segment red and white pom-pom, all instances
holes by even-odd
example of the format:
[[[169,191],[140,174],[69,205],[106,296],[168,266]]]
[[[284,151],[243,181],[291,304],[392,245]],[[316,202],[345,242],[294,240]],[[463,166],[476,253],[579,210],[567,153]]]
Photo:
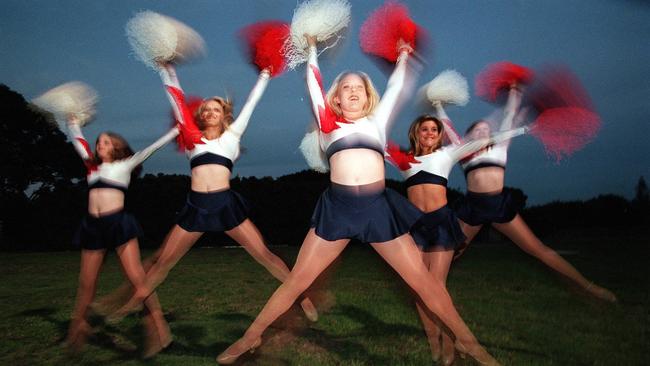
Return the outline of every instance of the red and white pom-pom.
[[[171,112],[172,122],[172,126],[177,126],[180,132],[176,139],[177,149],[182,152],[193,149],[195,144],[201,143],[201,138],[203,135],[193,117],[203,102],[203,99],[197,96],[190,96],[183,102],[185,106],[181,107],[187,110],[180,112],[185,114],[185,123],[181,123],[176,119],[173,109]]]
[[[399,145],[391,141],[387,142],[386,154],[387,152],[386,158],[394,165],[400,170],[405,171],[410,169],[412,163],[421,163],[417,160],[416,160],[413,154],[405,152],[401,149]]]
[[[287,60],[288,67],[292,69],[308,60],[308,45],[305,34],[315,37],[319,43],[327,42],[330,44],[326,48],[333,47],[338,41],[344,29],[349,25],[351,17],[351,6],[347,0],[309,0],[298,5],[294,11],[291,24],[290,36],[287,40],[283,48],[283,52]]]
[[[575,107],[561,107],[548,109],[541,113],[531,126],[530,133],[542,142],[548,155],[552,156],[556,161],[560,161],[564,157],[572,154],[583,147],[588,143],[595,138],[600,127],[600,119],[599,115],[587,109]]]
[[[567,107],[576,107],[593,110],[593,107],[589,96],[579,80],[568,68],[561,66],[554,66],[546,68],[540,72],[537,81],[528,94],[528,98],[535,109],[540,113],[550,108]]]
[[[528,68],[506,61],[494,63],[489,65],[479,73],[475,80],[475,89],[478,96],[485,99],[490,102],[495,102],[502,91],[507,90],[512,86],[518,84],[527,84],[532,81],[534,74],[532,70]]]
[[[239,33],[241,37],[246,43],[248,47],[248,53],[252,63],[256,65],[260,71],[267,69],[270,71],[272,76],[276,76],[280,74],[285,70],[286,64],[284,56],[282,52],[282,48],[290,33],[290,29],[288,24],[280,21],[265,21],[252,24],[242,29]]]
[[[448,69],[440,73],[432,80],[421,88],[421,94],[424,94],[427,99],[431,104],[435,105],[439,103],[444,105],[447,104],[453,104],[463,106],[467,104],[470,97],[468,83],[465,77],[456,71]]]
[[[96,113],[96,105],[98,98],[96,91],[91,87],[83,82],[73,81],[61,85],[51,89],[39,96],[33,99],[32,103],[42,109],[51,112],[54,116],[57,122],[61,125],[65,124],[70,117],[74,117],[76,122],[82,126],[92,121]]]
[[[144,11],[137,14],[127,22],[126,27],[127,38],[137,58],[150,67],[155,69],[158,63],[183,63],[204,55],[204,42],[200,35],[187,25],[173,18],[150,11]]]
[[[313,130],[306,133],[301,142],[299,148],[310,168],[318,172],[325,173],[329,171],[329,166],[325,155],[320,146],[320,132],[317,127]]]
[[[398,49],[401,41],[416,49],[418,35],[421,31],[415,22],[410,18],[408,8],[405,6],[395,1],[388,1],[384,5],[373,11],[361,26],[359,38],[361,47],[364,52],[383,58],[391,62],[396,62],[399,55]]]

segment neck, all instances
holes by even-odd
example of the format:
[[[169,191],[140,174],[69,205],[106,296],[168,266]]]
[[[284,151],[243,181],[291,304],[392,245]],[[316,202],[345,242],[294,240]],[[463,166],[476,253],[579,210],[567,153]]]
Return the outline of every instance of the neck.
[[[205,138],[209,140],[219,138],[223,132],[223,128],[220,124],[220,126],[212,126],[205,128],[202,132]]]
[[[426,155],[431,153],[435,151],[435,148],[433,147],[421,147],[420,151],[420,155]]]
[[[362,109],[361,111],[351,112],[346,111],[342,111],[342,114],[345,119],[350,121],[354,121],[362,118],[366,116],[366,114]]]

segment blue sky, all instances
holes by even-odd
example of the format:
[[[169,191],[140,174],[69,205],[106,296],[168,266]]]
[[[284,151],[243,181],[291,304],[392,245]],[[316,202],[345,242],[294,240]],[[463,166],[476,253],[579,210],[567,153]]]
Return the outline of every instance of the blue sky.
[[[520,138],[511,145],[506,184],[521,188],[529,195],[529,204],[540,204],[554,200],[587,199],[606,192],[631,197],[640,175],[650,180],[650,148],[648,144],[650,112],[650,7],[648,1],[602,0],[492,1],[450,0],[405,0],[415,21],[430,33],[430,51],[417,86],[427,82],[444,69],[453,68],[463,74],[473,84],[474,76],[487,64],[505,59],[534,68],[553,62],[566,64],[583,82],[603,120],[603,127],[597,139],[581,151],[557,164],[546,157],[540,144],[530,136]],[[124,32],[124,24],[138,11],[148,9],[177,18],[197,30],[205,39],[208,51],[204,59],[194,64],[179,67],[179,76],[186,93],[204,96],[231,94],[237,112],[256,79],[256,72],[241,53],[235,33],[245,25],[265,19],[291,20],[296,0],[116,1],[100,0],[86,1],[4,0],[0,17],[0,81],[29,99],[62,82],[81,79],[99,92],[98,118],[83,131],[92,140],[102,130],[112,130],[124,135],[137,150],[165,132],[169,122],[169,106],[157,75],[133,57]],[[234,174],[242,176],[278,176],[308,168],[297,148],[312,117],[304,86],[303,67],[272,80],[255,112],[243,140],[246,151],[235,165]],[[386,76],[358,47],[358,30],[369,12],[384,3],[380,1],[352,1],[352,25],[335,52],[320,58],[326,85],[343,69],[358,69],[369,73],[380,90],[384,89]],[[189,174],[189,166],[184,156],[168,147],[145,163],[145,172]],[[447,109],[458,130],[463,130],[470,122],[493,113],[494,107],[473,96],[468,106]],[[407,125],[423,109],[407,104],[394,125],[391,138],[405,145]],[[464,189],[464,179],[457,167],[450,178],[450,186]],[[387,167],[388,177],[399,178],[394,169]]]

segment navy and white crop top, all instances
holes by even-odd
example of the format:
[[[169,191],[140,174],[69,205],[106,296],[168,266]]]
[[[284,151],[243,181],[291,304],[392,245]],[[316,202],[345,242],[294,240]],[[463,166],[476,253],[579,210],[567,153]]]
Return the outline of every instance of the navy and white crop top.
[[[471,156],[467,159],[461,161],[461,166],[466,176],[470,171],[481,168],[493,166],[500,167],[505,169],[507,161],[507,155],[510,139],[505,141],[495,144]],[[512,128],[514,119],[521,102],[521,92],[515,88],[512,88],[509,93],[508,100],[504,109],[505,114],[500,127],[500,131],[510,130]]]
[[[100,188],[113,188],[126,192],[130,182],[132,170],[142,163],[156,151],[175,138],[179,132],[177,128],[172,129],[148,147],[127,158],[119,160],[97,164],[93,163],[93,154],[87,141],[82,134],[81,129],[78,124],[68,124],[69,134],[76,151],[84,161],[87,169],[87,181],[89,189]]]
[[[322,84],[322,77],[318,66],[317,55],[317,49],[312,45],[309,49],[309,56],[306,79],[314,113],[318,123],[320,132],[319,140],[320,148],[325,152],[328,159],[337,152],[345,149],[364,148],[374,150],[383,156],[386,143],[387,126],[388,121],[405,83],[408,52],[403,51],[398,58],[395,69],[388,81],[386,90],[377,106],[369,117],[364,117],[354,121],[347,121],[341,116],[336,115],[327,105]]]
[[[218,138],[209,140],[202,136],[195,141],[191,149],[186,149],[186,154],[190,161],[191,168],[202,165],[211,164],[218,164],[232,170],[233,164],[240,154],[240,139],[246,128],[255,107],[264,92],[271,75],[266,71],[261,71],[257,81],[236,119],[232,122]],[[172,65],[166,65],[160,68],[159,72],[176,118],[180,123],[186,126],[193,125],[190,113],[185,103],[185,96]]]

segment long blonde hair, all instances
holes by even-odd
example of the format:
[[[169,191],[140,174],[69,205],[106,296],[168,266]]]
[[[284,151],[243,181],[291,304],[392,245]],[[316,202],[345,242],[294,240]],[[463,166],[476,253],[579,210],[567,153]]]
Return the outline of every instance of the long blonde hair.
[[[363,80],[367,98],[367,102],[364,108],[365,115],[371,114],[379,102],[380,98],[378,93],[373,84],[370,78],[366,73],[358,71],[353,72],[351,71],[346,71],[341,73],[337,76],[326,94],[326,102],[330,109],[339,116],[342,116],[342,111],[340,107],[334,100],[339,91],[341,80],[349,75],[357,75]]]

